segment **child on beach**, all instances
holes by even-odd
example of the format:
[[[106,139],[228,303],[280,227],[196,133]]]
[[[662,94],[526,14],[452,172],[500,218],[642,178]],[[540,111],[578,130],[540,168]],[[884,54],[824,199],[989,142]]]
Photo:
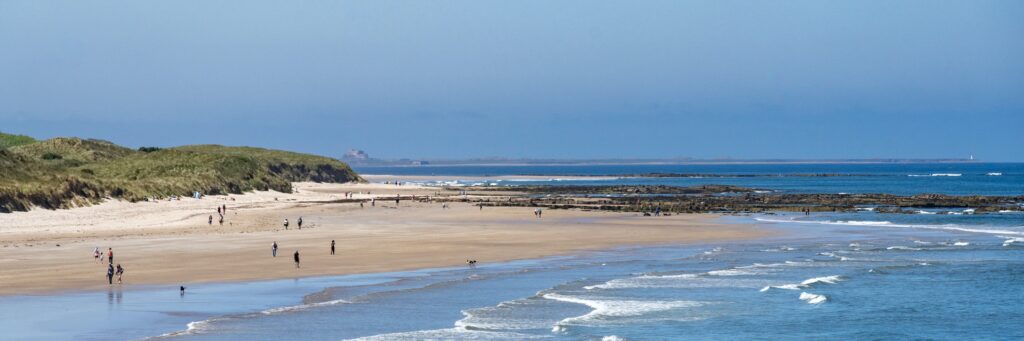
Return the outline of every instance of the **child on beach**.
[[[125,270],[119,263],[116,267],[116,274],[118,279],[118,283],[121,284],[123,282],[122,279],[123,274]]]
[[[287,230],[289,226],[289,222],[287,218],[285,218],[284,221],[283,225],[286,230]]]
[[[108,252],[107,256],[108,260],[111,265],[113,264],[114,254],[113,256],[112,248],[108,248]]]
[[[95,247],[94,250],[94,258],[97,262],[101,262],[101,253],[98,247]]]

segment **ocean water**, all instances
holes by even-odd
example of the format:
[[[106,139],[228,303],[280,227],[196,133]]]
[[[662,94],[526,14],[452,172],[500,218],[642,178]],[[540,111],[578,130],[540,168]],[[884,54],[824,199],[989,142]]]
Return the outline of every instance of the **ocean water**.
[[[655,185],[690,186],[709,184],[735,185],[787,193],[886,193],[904,195],[935,193],[958,195],[1024,195],[1024,163],[926,163],[922,164],[773,164],[705,165],[582,165],[560,166],[427,166],[355,167],[355,171],[366,174],[409,175],[447,175],[451,180],[420,182],[427,185],[482,185],[505,186],[528,185]],[[625,176],[649,173],[744,175],[763,175],[756,177],[706,177],[642,178]],[[491,177],[517,175],[550,176],[545,179],[486,179]],[[835,177],[815,177],[791,176],[795,174],[826,174],[855,175]],[[602,176],[597,179],[575,179],[571,176]],[[459,177],[470,178],[463,181]]]
[[[1024,214],[1015,212],[977,214],[965,209],[927,208],[912,214],[879,213],[867,208],[858,212],[843,213],[738,215],[721,217],[725,221],[778,232],[775,237],[743,242],[627,248],[524,261],[389,273],[193,285],[183,297],[174,286],[142,287],[111,291],[0,297],[0,329],[4,339],[396,340],[498,340],[521,339],[581,340],[747,339],[1024,339]],[[961,177],[931,177],[891,176],[894,187],[925,177],[937,182],[924,190],[972,193],[968,173],[988,182],[987,193],[1020,194],[1020,175],[1019,165],[986,166],[971,164],[974,170],[918,169],[877,173],[907,174],[960,171]],[[809,178],[821,182],[850,181],[844,178]],[[851,185],[830,183],[815,186],[832,189]],[[889,187],[889,192],[912,192],[917,190]],[[983,176],[989,170],[1004,172],[1002,176]],[[661,219],[638,216],[632,219]]]
[[[526,261],[394,273],[191,286],[184,297],[172,287],[153,287],[113,292],[93,292],[0,298],[0,328],[12,339],[116,339],[305,340],[538,339],[573,340],[744,339],[1021,339],[1024,335],[1024,216],[1017,214],[963,215],[956,224],[930,220],[935,216],[865,212],[837,215],[763,215],[723,217],[728,221],[784,232],[777,237],[747,242],[621,249]]]

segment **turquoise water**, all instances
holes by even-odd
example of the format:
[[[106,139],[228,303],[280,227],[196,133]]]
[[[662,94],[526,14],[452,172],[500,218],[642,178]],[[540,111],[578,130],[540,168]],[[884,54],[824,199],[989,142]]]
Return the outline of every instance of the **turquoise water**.
[[[0,329],[4,339],[113,339],[310,340],[531,339],[578,340],[763,339],[1024,339],[1024,234],[1024,213],[972,214],[971,210],[931,208],[912,214],[877,213],[867,208],[859,212],[804,215],[776,214],[722,217],[725,221],[781,232],[777,237],[748,242],[620,249],[544,259],[407,272],[194,285],[181,297],[174,286],[46,295],[0,297]],[[927,192],[970,192],[974,181],[986,181],[985,193],[1020,193],[1019,164],[1003,168],[975,165],[961,177],[912,177],[906,174],[952,171],[948,169],[877,170],[893,180],[887,192],[913,192],[918,178],[933,180]],[[806,178],[820,183],[809,187],[832,189],[851,187],[846,178]],[[976,175],[991,169],[1006,172],[1000,176]],[[849,191],[876,191],[871,186]],[[631,219],[661,219],[638,216]]]

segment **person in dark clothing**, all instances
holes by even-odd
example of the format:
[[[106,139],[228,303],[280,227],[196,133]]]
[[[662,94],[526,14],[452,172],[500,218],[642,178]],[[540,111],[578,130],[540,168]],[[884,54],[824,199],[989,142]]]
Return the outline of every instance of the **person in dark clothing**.
[[[180,287],[180,295],[183,296],[184,296],[186,288],[187,287],[181,286]]]
[[[296,267],[296,268],[300,268],[300,258],[299,253],[297,250],[294,254],[294,260]]]
[[[297,225],[299,230],[300,229],[301,230],[303,222],[302,217],[301,217],[297,220]]]
[[[112,264],[108,264],[107,279],[108,277],[108,284],[112,284],[112,280],[115,272],[114,268]]]
[[[333,240],[331,241],[330,254],[333,255],[335,254],[335,240]]]
[[[116,270],[115,272],[117,276],[119,284],[123,283],[122,277],[124,273],[125,269],[119,264],[116,266]]]
[[[275,257],[278,249],[278,246],[275,240],[272,245],[272,256]]]

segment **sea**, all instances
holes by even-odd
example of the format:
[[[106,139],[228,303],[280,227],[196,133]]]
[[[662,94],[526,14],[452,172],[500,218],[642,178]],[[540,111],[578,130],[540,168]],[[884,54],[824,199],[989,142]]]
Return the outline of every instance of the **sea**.
[[[774,232],[771,237],[747,241],[596,250],[558,257],[402,272],[192,285],[183,297],[175,287],[139,287],[122,290],[0,297],[0,339],[392,340],[503,340],[526,339],[572,340],[771,339],[951,339],[1024,340],[1024,215],[1018,211],[980,214],[964,208],[919,208],[915,214],[882,213],[866,207],[850,213],[723,215],[720,220]],[[650,165],[376,167],[356,168],[363,174],[438,175],[440,184],[506,186],[529,185],[659,184],[672,185],[729,184],[787,193],[862,193],[988,195],[1024,196],[1024,163],[945,163],[937,164],[815,165]],[[637,178],[629,175],[657,172],[699,174],[769,174],[774,176],[739,177]],[[813,173],[849,174],[854,176],[830,177],[787,176]]]

